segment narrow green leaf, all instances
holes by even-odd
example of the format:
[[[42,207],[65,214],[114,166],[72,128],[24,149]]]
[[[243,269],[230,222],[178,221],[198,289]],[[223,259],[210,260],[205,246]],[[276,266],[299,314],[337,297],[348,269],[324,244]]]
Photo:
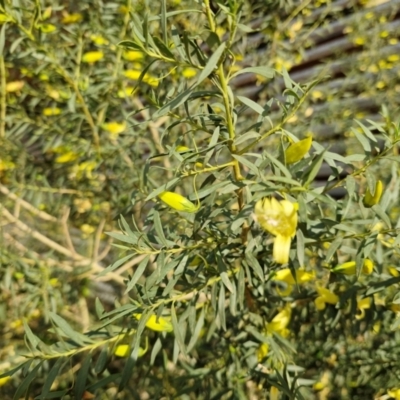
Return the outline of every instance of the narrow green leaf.
[[[161,3],[161,12],[160,19],[161,27],[161,31],[164,43],[168,43],[167,25],[166,6],[166,0],[162,0]]]
[[[132,258],[135,254],[133,253],[120,259],[106,268],[100,273],[96,276],[100,277],[105,275],[108,273],[113,271],[122,265],[127,261]],[[119,240],[119,239],[117,236],[116,238]]]
[[[246,97],[242,96],[236,96],[240,101],[248,107],[253,110],[260,115],[262,115],[265,111],[263,107],[257,103],[250,99]]]
[[[175,178],[171,180],[166,184],[161,186],[154,190],[146,197],[145,201],[148,201],[156,197],[163,192],[166,191],[174,186],[179,182],[181,178]]]
[[[162,348],[162,343],[159,337],[154,344],[153,343],[150,359],[150,365],[154,365],[154,362],[157,355]]]
[[[268,67],[262,66],[258,67],[250,67],[242,69],[234,73],[230,78],[231,79],[241,74],[248,73],[252,73],[263,76],[264,77],[268,79],[272,79],[274,77],[275,71],[274,69]]]
[[[197,86],[209,76],[217,65],[226,47],[226,43],[224,42],[218,47],[209,59],[204,68],[199,75],[197,80],[196,85]]]
[[[159,214],[156,210],[153,210],[153,216],[154,226],[159,239],[163,245],[164,247],[168,247],[168,244],[165,236],[164,233],[161,221]]]
[[[255,271],[261,281],[264,282],[265,278],[264,273],[261,266],[258,261],[255,257],[251,252],[246,252],[245,255],[245,257],[249,266]]]
[[[18,385],[17,389],[14,395],[13,400],[20,400],[21,397],[25,394],[27,394],[27,392],[33,380],[37,377],[39,368],[41,368],[42,365],[44,361],[40,361]]]
[[[326,262],[330,262],[332,257],[336,252],[337,249],[339,248],[343,241],[343,237],[341,236],[337,236],[336,238],[331,244],[326,254],[325,260]]]
[[[47,374],[47,376],[42,388],[41,397],[44,398],[48,398],[52,386],[57,377],[61,375],[60,370],[63,366],[64,363],[65,365],[66,359],[62,357],[56,360],[56,361],[50,370]]]
[[[75,342],[80,345],[85,346],[83,345],[94,343],[93,340],[86,336],[72,329],[70,325],[61,317],[53,312],[49,312],[49,315],[52,320],[59,329],[71,340]]]
[[[100,354],[97,359],[94,368],[94,372],[98,375],[104,372],[109,362],[109,351],[106,345],[101,350]]]
[[[204,325],[204,308],[202,308],[200,314],[199,319],[197,320],[195,328],[188,345],[187,347],[187,351],[189,352],[193,349],[196,344],[199,337],[202,329]]]
[[[231,281],[229,279],[228,275],[226,271],[220,273],[221,279],[223,283],[232,294],[234,292],[234,288]]]
[[[103,315],[105,310],[99,298],[97,297],[96,296],[95,303],[95,307],[96,313],[98,318],[101,319]]]
[[[0,34],[0,57],[3,57],[3,53],[5,41],[5,32],[7,28],[7,23],[4,23],[1,29]]]
[[[298,261],[301,267],[305,265],[304,263],[305,245],[303,232],[299,229],[298,229],[296,233],[297,243],[297,255]]]
[[[76,400],[77,399],[82,399],[84,393],[86,389],[86,384],[88,376],[92,358],[92,354],[89,352],[85,357],[78,372],[76,380],[74,390]]]
[[[254,139],[258,139],[261,135],[258,132],[254,131],[250,131],[237,137],[234,142],[237,146],[238,145],[248,140]]]
[[[226,323],[225,302],[225,288],[224,284],[221,283],[218,298],[218,311],[217,315],[219,322],[219,326],[223,328],[222,329],[226,330]]]
[[[166,44],[157,37],[154,37],[155,44],[162,55],[173,60],[175,59],[175,57],[171,50],[170,50]]]
[[[183,337],[181,331],[181,329],[179,325],[176,313],[174,304],[172,304],[171,309],[171,319],[174,331],[174,334],[179,346],[180,350],[183,354],[186,354],[186,350]]]
[[[242,310],[244,309],[245,289],[245,273],[244,268],[240,268],[237,278],[238,283],[237,287],[238,297],[238,304],[240,309]]]
[[[166,104],[153,114],[152,119],[156,120],[163,116],[167,114],[178,107],[186,101],[187,101],[193,92],[194,88],[193,87],[188,89],[187,89],[182,92],[173,99]]]
[[[319,171],[321,167],[324,157],[324,153],[326,152],[321,152],[318,156],[312,163],[309,168],[305,171],[304,177],[307,177],[304,185],[306,186],[313,182]]]
[[[25,334],[28,340],[32,347],[32,350],[36,350],[39,344],[43,342],[35,335],[33,333],[26,321],[24,319],[23,324],[24,326]]]
[[[369,140],[361,133],[356,129],[352,128],[351,129],[352,131],[362,146],[364,150],[366,153],[370,153],[371,151],[371,146]]]
[[[102,379],[98,380],[93,384],[87,387],[87,391],[91,393],[95,393],[98,389],[109,386],[115,386],[115,382],[117,382],[120,377],[120,376],[119,372],[118,374],[111,374]],[[139,394],[138,396],[137,394],[136,399],[139,398]],[[134,392],[132,388],[131,393]]]
[[[244,157],[236,154],[232,154],[232,156],[236,159],[242,164],[248,167],[255,176],[257,176],[259,175],[259,171],[257,167],[252,163]]]
[[[381,206],[382,205],[376,204],[378,205],[375,205],[371,208],[375,213],[378,217],[380,217],[382,221],[386,224],[389,229],[391,228],[391,224],[390,219]]]
[[[126,48],[134,50],[143,50],[143,47],[139,45],[132,41],[126,40],[119,42],[118,45],[120,47]]]
[[[146,256],[140,263],[137,267],[135,272],[134,274],[128,283],[125,292],[126,293],[133,289],[133,288],[142,275],[150,259],[150,255],[146,255]]]
[[[356,120],[355,121],[362,129],[364,133],[371,141],[376,142],[377,142],[377,140],[376,136],[372,133],[370,129],[368,128],[363,124],[360,121]],[[384,131],[382,132],[381,130],[382,134]]]

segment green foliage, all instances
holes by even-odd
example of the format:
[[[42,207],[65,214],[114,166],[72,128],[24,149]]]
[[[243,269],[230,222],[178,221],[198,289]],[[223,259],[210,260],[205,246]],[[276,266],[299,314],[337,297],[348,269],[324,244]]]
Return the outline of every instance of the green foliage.
[[[322,144],[317,134],[305,140],[314,127],[303,122],[292,130],[292,122],[308,111],[324,83],[320,79],[298,84],[281,64],[285,48],[276,44],[300,29],[288,24],[304,9],[289,2],[201,1],[163,1],[157,6],[148,2],[120,3],[83,2],[74,10],[38,1],[20,6],[0,1],[1,94],[0,162],[2,230],[1,263],[3,307],[1,321],[8,344],[1,353],[0,373],[13,379],[0,381],[5,398],[92,398],[261,398],[364,398],[396,392],[399,362],[398,305],[399,187],[397,150],[400,126],[386,106],[382,109],[384,121],[353,121],[340,114],[340,121],[351,126],[353,145],[348,154],[340,154]],[[269,34],[275,55],[259,65],[241,64],[249,33]],[[245,74],[259,80],[270,93],[259,101],[237,90],[236,81]],[[262,5],[276,17],[255,28],[254,16]],[[324,164],[331,168],[324,187],[315,185],[316,177]],[[343,188],[347,196],[338,200],[330,195],[335,188]],[[274,81],[285,87],[272,99]],[[365,192],[374,200],[365,207]]]

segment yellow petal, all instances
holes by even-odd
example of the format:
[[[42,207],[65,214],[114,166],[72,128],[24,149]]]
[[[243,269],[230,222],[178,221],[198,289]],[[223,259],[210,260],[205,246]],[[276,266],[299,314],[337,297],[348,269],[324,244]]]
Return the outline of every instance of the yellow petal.
[[[265,230],[276,236],[280,235],[290,237],[294,236],[298,222],[297,213],[298,205],[287,200],[283,200],[280,202],[274,198],[265,198],[258,201],[255,206],[255,215],[258,222],[264,230]]]
[[[71,14],[65,13],[61,21],[62,24],[70,24],[75,23],[81,21],[83,17],[82,14],[76,13]]]
[[[400,389],[399,389],[393,388],[395,389],[388,390],[387,394],[392,398],[396,400],[400,400]]]
[[[104,53],[101,51],[93,51],[85,53],[82,57],[82,62],[87,63],[94,63],[104,58]]]
[[[186,152],[190,150],[187,146],[177,146],[176,149],[177,152],[181,153]]]
[[[173,327],[171,321],[170,323],[170,318],[164,317],[161,316],[157,318],[156,314],[152,314],[148,319],[145,326],[152,330],[160,332],[171,332],[173,331]],[[133,314],[133,315],[136,319],[140,320],[142,314]]]
[[[78,158],[78,154],[74,153],[73,151],[69,151],[69,152],[63,154],[56,158],[55,161],[57,163],[67,163],[75,160]]]
[[[300,161],[307,154],[311,147],[312,141],[312,137],[310,136],[298,142],[291,144],[285,151],[285,156],[286,164],[291,164]]]
[[[257,351],[257,356],[258,362],[262,362],[265,359],[268,354],[269,348],[268,344],[264,343],[262,343],[259,347]]]
[[[125,50],[122,55],[125,60],[130,61],[136,61],[141,60],[144,58],[144,54],[140,51],[134,50]]]
[[[117,135],[123,132],[126,128],[126,122],[120,123],[113,121],[114,122],[109,122],[102,125],[102,128],[107,131],[114,135]]]
[[[22,89],[25,83],[24,81],[14,81],[12,82],[8,82],[6,85],[6,92],[11,93],[9,92],[14,92],[18,91]]]
[[[193,78],[197,73],[197,69],[190,67],[183,69],[182,74],[182,76],[188,79]]]
[[[356,263],[355,261],[351,261],[339,265],[332,269],[332,272],[337,273],[339,273],[349,275],[354,275],[356,272]]]
[[[183,212],[193,213],[197,211],[198,207],[194,205],[191,201],[187,199],[183,196],[179,194],[172,192],[165,191],[158,195],[161,201],[162,201],[167,205],[172,208],[178,211],[185,211]]]
[[[356,319],[363,319],[365,316],[365,310],[370,308],[371,306],[371,301],[372,303],[371,297],[367,297],[362,299],[357,300],[357,307],[359,312],[360,313],[356,315]]]
[[[324,297],[318,296],[314,301],[316,308],[321,311],[325,309],[326,308],[326,304],[323,298]]]
[[[273,257],[274,259],[277,263],[282,264],[288,263],[290,250],[291,238],[287,236],[279,235],[275,238],[273,246]]]
[[[56,107],[52,107],[50,108],[44,108],[42,112],[44,116],[55,116],[60,114],[61,113],[61,109]]]
[[[0,387],[5,385],[11,378],[10,376],[5,376],[7,377],[0,378]]]
[[[363,200],[363,202],[364,206],[369,208],[370,207],[379,203],[383,190],[383,184],[381,180],[380,180],[376,182],[376,185],[374,194],[371,193],[368,186]]]
[[[288,325],[290,323],[291,313],[291,309],[290,305],[288,305],[274,317],[271,322],[267,324],[267,331],[270,332],[282,333]]]
[[[50,33],[55,31],[56,30],[56,26],[52,24],[41,24],[37,27],[39,28],[41,32],[46,33]]]
[[[115,355],[118,357],[127,357],[130,355],[131,351],[131,347],[127,344],[121,344],[117,346],[114,352],[114,356]],[[140,347],[139,346],[138,357],[142,357],[146,352],[146,351],[147,350]]]
[[[295,271],[296,276],[296,280],[293,276],[292,271],[288,268],[284,268],[274,273],[274,274],[271,280],[276,281],[282,281],[287,283],[291,285],[295,285],[297,283],[304,283],[309,281],[315,279],[315,273],[313,272],[311,273],[307,272],[303,269],[299,269]]]
[[[339,301],[339,297],[334,293],[327,289],[323,287],[317,287],[317,291],[324,301],[326,303],[332,304],[334,305],[338,303]]]

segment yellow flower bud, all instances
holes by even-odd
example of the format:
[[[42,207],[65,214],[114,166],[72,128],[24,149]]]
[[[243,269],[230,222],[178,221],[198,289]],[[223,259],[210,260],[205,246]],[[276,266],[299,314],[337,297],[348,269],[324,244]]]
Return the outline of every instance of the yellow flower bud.
[[[11,376],[5,376],[7,377],[0,378],[0,387],[5,385],[11,378]]]
[[[140,51],[136,50],[125,50],[122,55],[123,58],[128,61],[134,61],[141,60],[144,58],[144,54]]]
[[[285,155],[286,165],[290,164],[295,163],[301,160],[307,153],[310,150],[312,142],[312,137],[310,136],[298,142],[291,144],[285,151]]]
[[[65,13],[64,12],[62,20],[61,21],[62,24],[72,24],[81,21],[83,18],[82,14],[76,13],[71,14]]]
[[[165,191],[158,195],[161,201],[162,201],[167,205],[172,208],[178,211],[182,211],[185,212],[192,213],[196,212],[198,210],[198,206],[195,206],[191,201],[187,199],[183,196],[179,194],[172,192]]]
[[[25,83],[24,81],[15,81],[11,82],[8,82],[6,85],[6,92],[10,93],[11,92],[16,92],[22,89]]]
[[[128,357],[130,354],[132,349],[131,348],[128,344],[120,344],[115,348],[114,355],[116,355],[118,357]],[[139,346],[138,357],[141,357],[146,353],[147,349],[144,349],[140,347]]]
[[[161,316],[157,318],[158,317],[154,314],[147,319],[146,326],[147,327],[152,330],[160,332],[171,332],[173,331],[173,327],[171,321],[170,323],[170,318],[164,317]],[[142,319],[141,318],[142,314],[136,313],[132,315],[138,320]]]
[[[193,78],[197,73],[197,69],[190,67],[186,67],[188,68],[183,69],[182,74],[182,76],[188,79]]]
[[[112,122],[104,123],[102,126],[102,127],[105,131],[109,132],[111,137],[114,139],[116,139],[120,133],[124,132],[124,131],[126,128],[126,122],[120,123],[113,121]]]
[[[350,261],[337,266],[331,270],[333,271],[331,272],[338,273],[348,275],[354,275],[356,272],[356,262],[354,261]],[[370,275],[373,271],[374,266],[373,262],[369,259],[365,259],[363,264],[362,271],[363,274]]]
[[[383,184],[380,180],[376,182],[376,184],[375,191],[373,196],[368,187],[367,188],[363,201],[364,206],[369,208],[379,203],[383,190]]]
[[[82,58],[82,62],[87,63],[94,63],[104,58],[104,53],[101,51],[92,51],[84,54],[83,54]]]
[[[186,152],[190,150],[187,146],[177,146],[176,149],[177,152],[181,153]]]
[[[49,33],[53,32],[57,29],[55,25],[51,24],[44,23],[46,24],[42,24],[38,25],[38,30],[39,28],[41,32],[45,33]]]
[[[42,112],[44,116],[55,116],[60,114],[61,113],[61,109],[56,107],[52,107],[50,108],[44,108]]]

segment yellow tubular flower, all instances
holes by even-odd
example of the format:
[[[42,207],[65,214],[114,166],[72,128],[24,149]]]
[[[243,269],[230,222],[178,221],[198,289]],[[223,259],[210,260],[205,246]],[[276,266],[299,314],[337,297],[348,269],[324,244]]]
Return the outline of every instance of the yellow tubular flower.
[[[189,200],[187,199],[183,196],[179,194],[172,192],[165,191],[158,195],[161,201],[162,201],[167,205],[172,208],[178,211],[188,212],[189,213],[193,213],[197,211],[198,207]]]
[[[289,259],[289,255],[291,239],[295,234],[297,225],[298,218],[297,216],[298,204],[285,200],[279,201],[274,198],[265,198],[257,202],[255,206],[255,215],[258,222],[264,230],[276,236],[273,249],[273,256],[276,262],[282,264],[287,263]]]
[[[130,356],[132,349],[130,345],[126,344],[120,344],[115,348],[114,353],[117,357],[126,357]],[[146,346],[145,348],[139,347],[138,353],[138,357],[141,357],[147,352],[148,348],[148,341],[146,337]]]
[[[363,201],[364,206],[369,208],[379,203],[383,190],[383,184],[380,180],[376,182],[375,191],[373,196],[368,187],[367,188]]]
[[[285,157],[286,163],[287,165],[298,162],[299,161],[307,154],[311,147],[312,141],[312,137],[310,136],[298,142],[291,144],[285,151]]]
[[[6,92],[8,93],[12,92],[16,92],[22,89],[25,83],[24,81],[15,81],[11,82],[8,82],[6,85]]]
[[[296,277],[294,278],[292,274],[292,271],[288,268],[284,268],[284,269],[277,271],[272,278],[273,281],[282,281],[287,283],[293,285],[297,283],[302,283],[307,282],[314,279],[315,277],[315,273],[309,273],[301,269],[296,270]]]
[[[341,274],[350,275],[354,275],[356,272],[356,263],[355,261],[352,261],[339,265],[332,269],[332,272]],[[373,262],[369,259],[365,259],[363,264],[362,271],[363,274],[370,275],[373,271],[374,266]]]
[[[173,331],[173,327],[171,321],[170,323],[170,318],[164,317],[161,316],[157,318],[156,314],[152,314],[148,319],[146,323],[146,327],[154,331],[163,332],[171,332]],[[142,315],[143,314],[136,314],[136,313],[132,315],[139,321]]]
[[[334,305],[338,303],[339,302],[339,298],[336,294],[325,288],[321,287],[317,287],[317,291],[319,295],[315,300],[315,304],[317,309],[320,310],[324,310],[326,306],[326,303]]]
[[[286,329],[290,322],[291,316],[291,307],[289,303],[288,305],[273,318],[272,321],[267,324],[267,332],[272,333],[277,333],[281,335],[282,336],[288,336],[289,332],[288,329]]]
[[[101,51],[89,51],[91,52],[84,53],[82,57],[82,62],[91,64],[96,62],[104,58],[104,53]]]
[[[371,297],[365,297],[367,298],[359,299],[357,301],[357,308],[359,312],[360,313],[356,315],[356,319],[363,319],[365,316],[365,310],[370,308],[371,306]]]

